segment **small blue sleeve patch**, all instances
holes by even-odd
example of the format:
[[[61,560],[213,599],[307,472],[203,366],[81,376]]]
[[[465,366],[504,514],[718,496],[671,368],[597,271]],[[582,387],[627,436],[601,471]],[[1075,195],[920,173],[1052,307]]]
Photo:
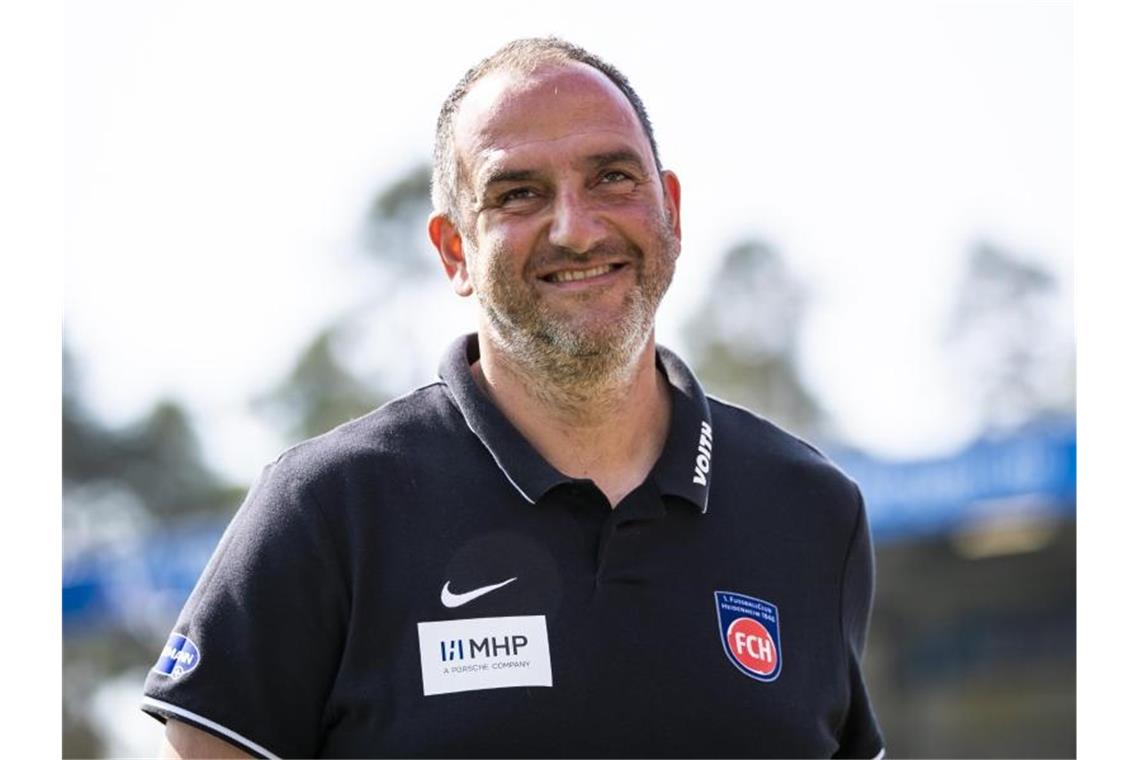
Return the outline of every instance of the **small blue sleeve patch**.
[[[172,633],[152,671],[178,679],[190,673],[198,666],[200,659],[199,651],[196,645],[184,635]]]

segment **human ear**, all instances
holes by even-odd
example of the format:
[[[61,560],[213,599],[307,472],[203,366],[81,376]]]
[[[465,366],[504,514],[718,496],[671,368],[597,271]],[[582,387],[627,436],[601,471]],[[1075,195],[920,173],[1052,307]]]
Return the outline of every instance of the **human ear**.
[[[428,234],[439,255],[442,264],[455,292],[459,295],[465,297],[473,294],[473,289],[467,263],[462,236],[447,216],[437,213],[431,216],[428,223]]]
[[[681,203],[681,189],[678,177],[673,171],[666,170],[661,173],[661,179],[665,197],[666,205],[669,215],[669,220],[674,234],[677,240],[681,239],[680,209]]]

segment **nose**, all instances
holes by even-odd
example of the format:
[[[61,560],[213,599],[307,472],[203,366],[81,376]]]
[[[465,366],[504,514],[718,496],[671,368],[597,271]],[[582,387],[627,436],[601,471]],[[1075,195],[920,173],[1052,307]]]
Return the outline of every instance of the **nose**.
[[[586,254],[604,239],[607,233],[604,222],[587,200],[574,191],[567,190],[559,193],[554,206],[548,236],[552,245],[580,254]]]

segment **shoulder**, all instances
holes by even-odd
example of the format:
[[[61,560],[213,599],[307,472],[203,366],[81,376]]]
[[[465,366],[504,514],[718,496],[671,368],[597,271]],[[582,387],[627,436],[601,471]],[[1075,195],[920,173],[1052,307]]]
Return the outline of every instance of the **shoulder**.
[[[737,483],[738,487],[759,486],[761,480],[766,490],[776,489],[819,498],[812,500],[832,505],[853,517],[863,504],[857,484],[818,448],[748,409],[709,395],[708,400],[713,423],[713,448],[719,479],[727,478]]]
[[[805,458],[809,460],[827,460],[826,456],[816,447],[799,437],[785,430],[749,409],[714,396],[707,396],[714,425],[714,434],[721,438],[742,439],[754,445],[762,446],[765,451],[793,458]]]
[[[442,438],[440,434],[463,424],[444,385],[438,381],[420,387],[383,405],[370,413],[345,423],[324,434],[301,442],[287,449],[266,468],[265,476],[277,483],[290,483],[304,487],[339,481],[365,471],[373,471],[378,464],[396,461],[403,462],[432,450]]]

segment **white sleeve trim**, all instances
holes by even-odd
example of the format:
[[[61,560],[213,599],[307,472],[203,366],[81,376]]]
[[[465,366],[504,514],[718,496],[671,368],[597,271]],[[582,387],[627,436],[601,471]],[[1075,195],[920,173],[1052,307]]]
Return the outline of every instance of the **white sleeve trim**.
[[[276,760],[278,756],[256,743],[249,740],[237,733],[213,721],[177,706],[154,698],[143,696],[142,707],[149,707],[164,711],[183,718],[188,722],[211,729],[227,737],[242,747],[268,758]]]
[[[872,760],[883,760],[885,757],[885,746],[877,753]]]

